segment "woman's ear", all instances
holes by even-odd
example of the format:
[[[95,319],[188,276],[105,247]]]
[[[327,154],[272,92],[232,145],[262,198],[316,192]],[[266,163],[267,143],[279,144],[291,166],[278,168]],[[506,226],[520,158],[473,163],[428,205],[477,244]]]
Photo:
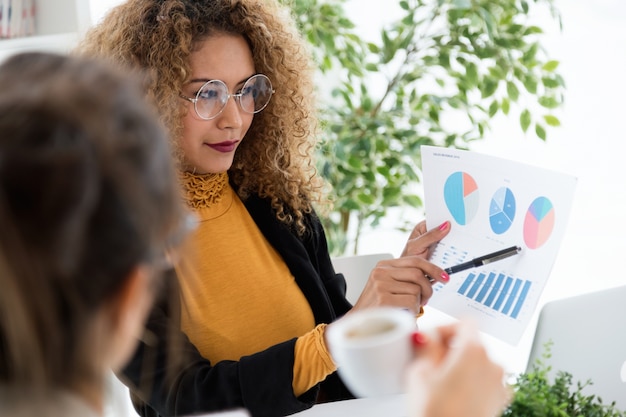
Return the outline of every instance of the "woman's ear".
[[[154,300],[154,278],[150,268],[145,265],[139,265],[132,270],[116,295],[112,299],[110,304],[111,336],[112,343],[111,350],[111,368],[116,371],[122,368],[131,357],[143,333],[146,320]]]

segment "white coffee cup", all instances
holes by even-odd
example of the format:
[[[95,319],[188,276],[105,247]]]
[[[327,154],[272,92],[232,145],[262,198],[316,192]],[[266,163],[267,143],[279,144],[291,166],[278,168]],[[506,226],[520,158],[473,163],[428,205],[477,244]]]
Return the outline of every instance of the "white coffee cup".
[[[326,332],[326,338],[331,355],[338,368],[338,373],[350,391],[357,397],[367,397],[396,394],[404,392],[404,380],[406,368],[413,359],[414,353],[411,336],[417,329],[415,316],[403,309],[388,307],[379,307],[351,313],[328,326]]]

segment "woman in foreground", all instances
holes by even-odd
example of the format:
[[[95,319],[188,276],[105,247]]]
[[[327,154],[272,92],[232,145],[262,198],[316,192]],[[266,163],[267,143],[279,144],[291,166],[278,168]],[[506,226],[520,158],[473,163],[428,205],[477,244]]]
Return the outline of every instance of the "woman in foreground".
[[[111,369],[119,371],[133,352],[156,293],[160,287],[165,250],[181,238],[183,211],[164,133],[139,92],[138,85],[107,66],[88,60],[43,53],[27,53],[8,58],[0,68],[0,416],[86,417],[102,415],[105,407],[105,380]]]

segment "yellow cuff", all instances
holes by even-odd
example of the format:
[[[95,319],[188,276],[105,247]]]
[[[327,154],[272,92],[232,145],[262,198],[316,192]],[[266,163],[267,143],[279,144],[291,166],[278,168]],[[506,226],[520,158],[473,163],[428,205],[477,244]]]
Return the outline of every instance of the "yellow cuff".
[[[324,339],[326,324],[320,324],[306,334],[298,338],[295,344],[293,378],[292,385],[295,395],[299,396],[303,394],[336,370],[336,366],[333,361],[327,348]]]

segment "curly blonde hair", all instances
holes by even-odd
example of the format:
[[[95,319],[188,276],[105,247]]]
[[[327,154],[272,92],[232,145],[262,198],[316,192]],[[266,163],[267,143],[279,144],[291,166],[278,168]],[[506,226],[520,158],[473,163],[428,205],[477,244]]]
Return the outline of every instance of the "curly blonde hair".
[[[75,52],[109,59],[118,64],[145,72],[148,76],[147,96],[157,108],[162,121],[173,138],[177,161],[181,161],[181,148],[177,144],[182,132],[182,119],[188,107],[181,104],[179,93],[191,77],[190,55],[198,44],[214,34],[223,33],[242,35],[250,45],[256,71],[270,77],[276,91],[267,107],[255,116],[246,137],[237,150],[229,176],[242,200],[253,194],[270,199],[278,219],[295,227],[299,234],[306,232],[305,215],[313,211],[312,204],[321,198],[323,182],[317,174],[313,160],[317,119],[315,112],[312,60],[307,44],[299,34],[288,9],[280,5],[277,0],[128,0],[108,13],[101,22],[88,32]]]

